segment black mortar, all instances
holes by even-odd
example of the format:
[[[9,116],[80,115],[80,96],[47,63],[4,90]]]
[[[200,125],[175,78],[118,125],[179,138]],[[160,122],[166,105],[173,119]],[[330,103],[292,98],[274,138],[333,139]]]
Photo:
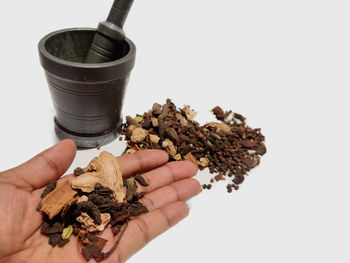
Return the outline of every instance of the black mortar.
[[[78,147],[91,148],[106,144],[112,141],[116,138],[121,127],[121,112],[124,94],[128,79],[135,62],[136,48],[132,41],[126,38],[119,44],[117,58],[110,62],[94,64],[83,63],[96,33],[96,29],[84,28],[74,28],[57,31],[47,35],[39,43],[40,60],[45,72],[56,113],[55,120],[55,131],[60,139],[68,138],[72,139],[77,143]]]

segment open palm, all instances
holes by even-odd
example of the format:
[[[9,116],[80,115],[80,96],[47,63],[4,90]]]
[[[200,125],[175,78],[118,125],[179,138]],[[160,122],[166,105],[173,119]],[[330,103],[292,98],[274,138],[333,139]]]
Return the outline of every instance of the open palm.
[[[43,189],[48,183],[61,177],[71,165],[76,152],[76,147],[73,141],[65,140],[41,153],[29,161],[13,169],[0,173],[0,262],[72,262],[77,263],[86,261],[82,254],[77,238],[72,237],[70,242],[63,248],[52,248],[48,243],[48,238],[40,233],[40,228],[43,222],[43,217],[36,210]],[[147,150],[128,155],[117,157],[125,177],[132,175],[137,172],[143,172],[143,176],[149,183],[148,187],[142,188],[147,194],[140,200],[151,212],[142,215],[130,222],[122,239],[116,251],[102,262],[123,262],[153,239],[187,216],[189,210],[185,202],[200,192],[200,185],[196,180],[191,178],[197,171],[196,167],[190,162],[167,163],[168,157],[165,152],[156,150]],[[100,236],[108,240],[104,250],[108,250],[113,246],[115,238],[108,227]],[[72,179],[72,174],[58,180],[58,184],[63,181]]]

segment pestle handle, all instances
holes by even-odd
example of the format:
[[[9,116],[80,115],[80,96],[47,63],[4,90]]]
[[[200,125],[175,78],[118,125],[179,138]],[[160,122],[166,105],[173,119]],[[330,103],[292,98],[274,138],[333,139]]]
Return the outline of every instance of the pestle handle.
[[[112,23],[120,27],[122,29],[125,22],[125,21],[133,3],[133,0],[115,0],[113,4],[107,19],[107,21]]]
[[[111,61],[115,59],[117,55],[118,51],[118,46],[120,46],[120,42],[125,38],[125,34],[123,30],[123,27],[134,0],[114,0],[112,7],[106,21],[100,23],[97,29],[95,36],[85,60],[85,63],[101,63]]]

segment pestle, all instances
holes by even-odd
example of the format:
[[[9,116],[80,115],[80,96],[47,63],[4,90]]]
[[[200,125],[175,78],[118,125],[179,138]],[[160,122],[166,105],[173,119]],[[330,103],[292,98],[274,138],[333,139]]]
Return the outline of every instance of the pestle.
[[[127,17],[129,11],[133,3],[133,0],[114,0],[111,10],[106,21],[99,23],[95,36],[88,53],[85,59],[85,63],[99,63],[108,62],[116,59],[120,50],[120,44],[125,37],[125,34],[123,30],[123,26]]]

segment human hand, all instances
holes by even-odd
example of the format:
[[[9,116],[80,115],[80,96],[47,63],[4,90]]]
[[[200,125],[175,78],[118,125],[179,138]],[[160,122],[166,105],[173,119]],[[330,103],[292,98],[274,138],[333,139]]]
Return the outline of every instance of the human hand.
[[[71,241],[63,248],[53,248],[48,243],[48,238],[40,233],[40,228],[43,222],[43,217],[36,209],[45,186],[50,182],[58,179],[58,184],[73,178],[72,174],[59,179],[67,170],[75,157],[76,147],[73,141],[68,140],[63,141],[43,152],[27,162],[15,168],[0,173],[0,262],[75,262],[86,262],[79,247],[77,238],[72,236]],[[102,262],[113,262],[117,263],[124,262],[136,252],[153,239],[170,228],[188,215],[189,209],[185,202],[200,192],[200,184],[192,176],[196,175],[197,169],[191,162],[177,162],[167,163],[169,157],[165,152],[157,150],[148,150],[118,157],[124,178],[138,172],[143,172],[143,176],[150,185],[142,189],[147,193],[140,201],[148,208],[150,212],[130,221],[126,230],[115,252]],[[115,239],[109,227],[100,236],[108,240],[104,250],[107,251],[114,245]]]

